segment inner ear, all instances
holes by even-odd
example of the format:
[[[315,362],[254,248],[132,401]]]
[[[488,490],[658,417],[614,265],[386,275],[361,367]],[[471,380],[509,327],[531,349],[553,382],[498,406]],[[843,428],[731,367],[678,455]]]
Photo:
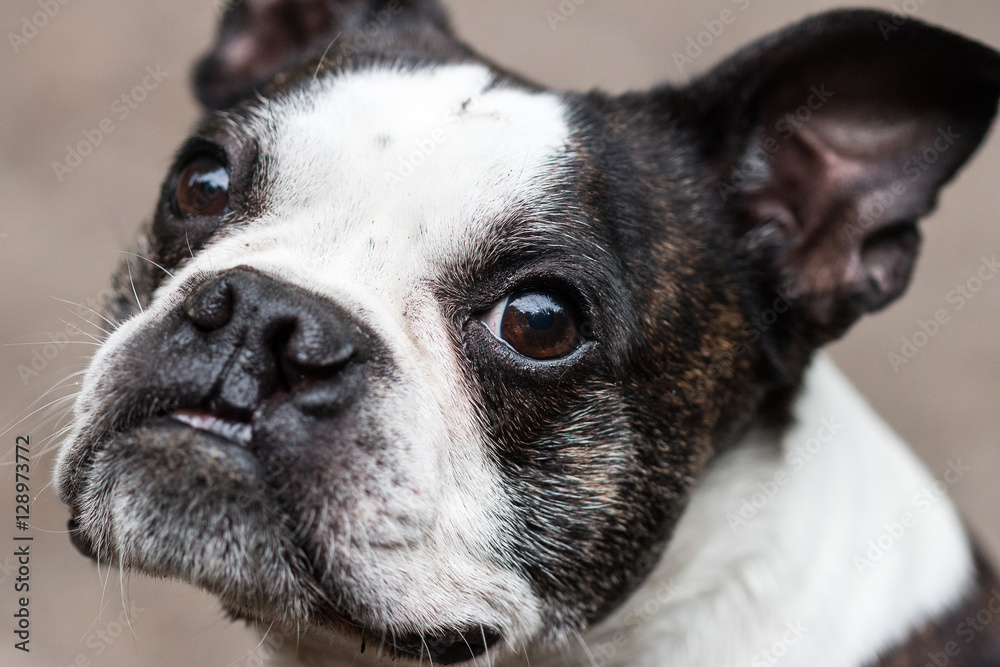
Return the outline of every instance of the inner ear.
[[[912,99],[918,87],[896,79],[896,98],[881,100],[866,80],[859,84],[816,67],[817,84],[783,81],[787,88],[761,105],[761,128],[717,188],[724,200],[730,197],[740,226],[750,247],[771,245],[768,260],[775,263],[783,293],[802,299],[813,322],[836,336],[861,314],[877,310],[895,299],[909,282],[920,240],[915,223],[933,208],[939,186],[949,178],[978,142],[983,130],[961,114],[951,113],[933,100]],[[799,97],[786,99],[792,90]]]
[[[915,223],[933,209],[939,188],[950,179],[981,142],[995,114],[1000,93],[1000,53],[951,33],[910,19],[886,39],[879,25],[893,17],[872,11],[839,11],[817,16],[743,50],[685,91],[695,132],[716,175],[715,190],[733,219],[734,230],[759,274],[767,276],[763,289],[778,291],[790,299],[813,346],[837,337],[861,315],[882,308],[903,292],[909,280],[921,239]]]
[[[231,106],[268,82],[281,72],[313,53],[319,55],[343,34],[360,30],[372,41],[403,25],[419,22],[447,31],[447,18],[435,0],[240,0],[229,3],[219,27],[214,47],[196,66],[193,79],[198,100],[210,110]]]

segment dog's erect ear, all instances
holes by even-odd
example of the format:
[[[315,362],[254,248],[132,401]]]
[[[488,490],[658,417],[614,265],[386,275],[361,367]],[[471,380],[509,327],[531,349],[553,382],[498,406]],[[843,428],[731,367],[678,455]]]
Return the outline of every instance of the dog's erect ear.
[[[814,347],[837,337],[861,315],[881,308],[901,294],[908,283],[920,241],[915,222],[933,208],[939,188],[949,180],[981,142],[996,111],[1000,87],[1000,55],[985,46],[915,20],[873,11],[839,11],[813,17],[745,48],[685,89],[659,92],[679,122],[691,128],[714,172],[713,194],[723,200],[769,299],[777,291],[791,302],[799,321],[796,326]]]
[[[315,51],[321,53],[338,35],[354,30],[363,30],[371,39],[377,39],[380,33],[405,23],[420,21],[432,24],[443,30],[448,30],[447,18],[436,0],[229,0],[218,31],[215,46],[197,65],[194,72],[194,85],[198,99],[209,109],[225,108],[245,97],[302,57]]]

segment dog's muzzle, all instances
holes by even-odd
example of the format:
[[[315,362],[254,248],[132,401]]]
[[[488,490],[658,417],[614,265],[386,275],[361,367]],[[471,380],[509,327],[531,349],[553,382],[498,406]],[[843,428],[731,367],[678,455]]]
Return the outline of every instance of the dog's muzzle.
[[[127,352],[136,361],[116,380],[123,385],[118,412],[94,430],[91,441],[110,440],[123,433],[151,422],[162,428],[191,427],[203,435],[248,450],[253,447],[255,421],[264,424],[263,412],[286,402],[294,392],[294,411],[283,416],[286,423],[305,415],[321,418],[333,416],[354,401],[363,390],[364,380],[360,369],[346,370],[352,359],[362,363],[368,337],[335,303],[241,265],[190,288],[182,303],[140,335]],[[72,488],[62,494],[74,509],[68,525],[72,542],[86,557],[100,558],[80,524],[74,496],[78,493]]]
[[[99,406],[62,464],[61,496],[75,509],[69,525],[74,544],[86,555],[167,576],[179,576],[216,594],[236,617],[302,620],[339,628],[362,639],[382,636],[392,654],[447,664],[473,659],[502,637],[487,623],[461,621],[423,629],[404,626],[387,632],[384,619],[392,614],[390,598],[372,604],[371,590],[358,581],[380,582],[382,562],[402,563],[433,534],[437,509],[428,473],[414,469],[407,457],[405,432],[385,430],[386,388],[399,389],[392,358],[379,338],[337,303],[243,265],[180,288],[184,300],[119,343],[111,362],[103,369],[93,401]]]

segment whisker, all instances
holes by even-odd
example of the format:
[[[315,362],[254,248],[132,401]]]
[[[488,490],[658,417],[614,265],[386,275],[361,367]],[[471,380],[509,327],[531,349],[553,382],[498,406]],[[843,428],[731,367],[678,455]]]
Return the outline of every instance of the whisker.
[[[86,309],[98,316],[110,325],[113,330],[118,328],[120,324],[110,319],[98,311],[83,304],[79,304],[68,300],[52,296],[53,299],[64,303]],[[91,323],[80,315],[80,317],[89,323]]]
[[[135,285],[131,269],[131,262],[128,260],[126,260],[126,265],[130,281],[130,285],[132,289],[136,302],[140,312],[144,312],[143,307],[139,299]]]
[[[131,623],[131,619],[128,613],[128,607],[125,592],[125,569],[123,556],[120,552],[119,557],[119,568],[120,590],[122,607],[128,627],[132,635],[134,640],[138,638]]]
[[[312,81],[315,82],[317,79],[319,71],[329,51],[337,40],[344,33],[340,32],[331,41],[327,46],[317,64],[316,68],[312,77]]]
[[[491,667],[492,661],[490,656],[489,649],[486,638],[485,634],[485,630],[483,624],[479,622],[480,631],[484,646],[484,656],[487,662],[487,667]]]
[[[574,630],[573,632],[585,653],[589,662],[592,667],[599,667],[595,657],[586,643],[582,635],[578,630]]]
[[[74,394],[54,399],[48,403],[37,408],[16,422],[0,434],[0,437],[7,434],[28,419],[39,412],[48,408],[62,401],[66,401],[75,398]]]
[[[173,278],[173,273],[172,273],[159,264],[147,257],[136,253],[124,251],[119,251],[123,254],[134,256],[138,258],[142,259],[148,262],[154,266],[160,269],[170,277]]]
[[[61,319],[59,320],[68,326],[76,328],[81,334],[90,338],[99,345],[104,343],[104,341],[90,333],[84,331],[75,325]],[[95,324],[94,326],[104,333],[109,337],[112,333]]]
[[[32,346],[45,345],[54,342],[50,340],[44,340],[42,341],[38,341],[0,344],[0,347],[15,346]],[[101,343],[90,341],[64,340],[63,339],[62,344],[82,344],[96,347],[100,347]]]

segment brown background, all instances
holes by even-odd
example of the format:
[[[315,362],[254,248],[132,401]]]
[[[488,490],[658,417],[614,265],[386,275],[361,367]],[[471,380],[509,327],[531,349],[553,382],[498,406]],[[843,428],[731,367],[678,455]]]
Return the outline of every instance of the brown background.
[[[84,343],[45,348],[47,337],[80,319],[62,299],[78,303],[97,297],[139,222],[150,213],[172,150],[180,144],[198,114],[187,89],[188,66],[210,41],[218,9],[211,0],[178,0],[156,4],[122,0],[70,1],[16,53],[7,36],[40,9],[36,1],[7,0],[0,5],[0,128],[0,343],[0,523],[0,665],[137,665],[168,666],[252,664],[256,642],[251,632],[224,619],[212,599],[181,584],[104,572],[75,553],[64,533],[66,511],[47,487],[52,457],[44,455],[33,462],[31,595],[32,635],[30,656],[13,651],[13,477],[10,465],[15,434],[30,434],[34,452],[43,450],[54,422],[46,411],[22,417],[66,390],[44,395],[82,365],[92,347]],[[950,490],[994,560],[1000,558],[1000,400],[1000,339],[1000,277],[989,282],[960,312],[946,302],[947,292],[974,275],[983,257],[1000,253],[1000,137],[996,127],[978,154],[942,198],[937,212],[925,223],[925,250],[909,294],[889,310],[860,324],[832,353],[879,410],[938,475],[956,458],[974,469]],[[742,1],[715,0],[686,3],[604,0],[564,1],[568,16],[553,29],[545,12],[559,10],[559,0],[447,0],[458,31],[482,52],[546,84],[572,88],[600,87],[614,91],[647,86],[665,79],[679,81],[706,68],[739,45],[809,13],[843,3],[829,1]],[[900,0],[897,7],[1000,48],[1000,5],[995,1]],[[953,316],[911,362],[894,372],[886,357],[941,307]],[[60,183],[50,166],[108,116],[116,129]],[[737,16],[684,73],[671,57],[727,7]],[[114,100],[141,82],[147,66],[158,66],[169,76],[123,121],[110,111]],[[134,604],[130,629],[119,622],[124,599]],[[22,380],[18,367],[29,367],[34,359],[40,373]]]

